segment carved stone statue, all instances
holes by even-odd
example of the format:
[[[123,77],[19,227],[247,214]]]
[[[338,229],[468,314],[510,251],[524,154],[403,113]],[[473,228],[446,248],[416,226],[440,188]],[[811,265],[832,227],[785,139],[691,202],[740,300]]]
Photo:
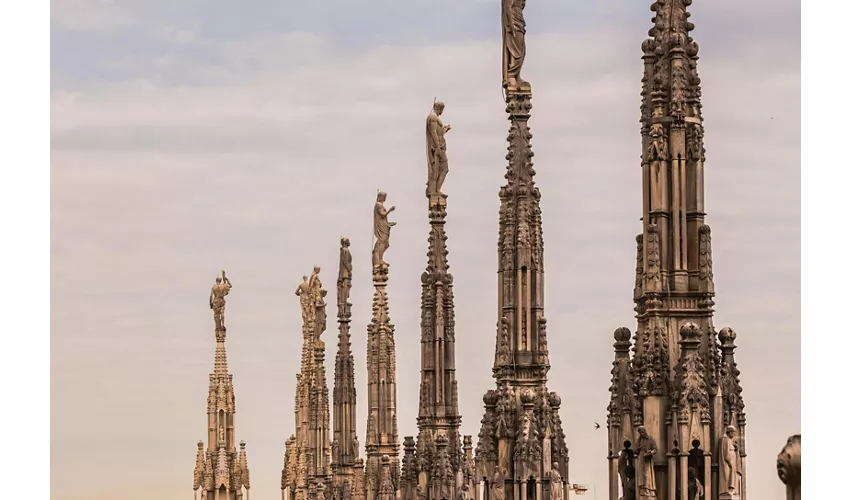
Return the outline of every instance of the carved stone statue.
[[[704,488],[702,484],[698,478],[697,470],[692,467],[688,469],[688,500],[699,500],[704,497]]]
[[[321,268],[315,265],[308,283],[310,291],[310,297],[314,307],[316,324],[315,322],[315,333],[317,340],[326,327],[326,305],[324,298],[328,292],[323,288],[319,275]]]
[[[302,314],[302,320],[305,325],[310,321],[311,321],[315,312],[310,283],[308,278],[306,275],[302,277],[302,282],[295,291],[295,295],[299,297]]]
[[[638,486],[639,495],[641,499],[656,499],[656,487],[654,467],[654,455],[658,452],[656,443],[653,437],[649,435],[645,427],[641,425],[638,429],[639,436],[637,446],[637,450],[641,468],[641,480]]]
[[[374,234],[376,239],[373,251],[373,267],[377,269],[389,266],[383,259],[385,251],[389,248],[390,229],[397,223],[388,221],[388,215],[395,210],[395,205],[387,209],[383,206],[387,196],[386,192],[378,192],[377,199],[374,209]]]
[[[492,484],[493,494],[491,500],[504,500],[504,484],[503,473],[497,469],[495,472],[494,477]],[[504,474],[508,473],[504,470]]]
[[[626,467],[625,472],[624,470],[625,477],[623,485],[623,495],[620,500],[636,500],[635,467],[630,465]]]
[[[463,500],[472,500],[470,492],[470,489],[469,484],[465,483],[464,484],[461,491],[460,499]]]
[[[339,261],[338,290],[338,307],[342,308],[347,301],[350,293],[353,266],[352,265],[352,257],[349,249],[350,243],[349,238],[343,237],[341,240],[341,244]]]
[[[718,445],[718,449],[720,468],[720,472],[719,493],[726,494],[726,498],[740,498],[741,470],[741,460],[737,437],[737,429],[733,426],[726,426],[725,435],[721,438]]]
[[[426,119],[426,150],[428,165],[428,179],[426,191],[426,195],[430,198],[440,197],[444,199],[446,195],[442,192],[442,186],[448,171],[448,163],[446,153],[445,133],[452,129],[450,125],[443,125],[440,117],[445,107],[443,101],[435,101],[432,110]]]
[[[624,491],[623,500],[635,500],[634,482],[635,456],[634,450],[631,449],[631,442],[627,439],[624,443],[624,447],[619,454],[618,463],[618,467],[623,493]],[[632,492],[631,490],[631,496],[626,495],[627,490],[631,482]],[[627,472],[631,469],[631,478],[629,478]]]
[[[550,477],[550,500],[563,500],[563,484],[562,477],[559,471],[559,465],[556,461],[552,465],[552,469]]]
[[[415,494],[418,500],[427,500],[427,496],[426,495],[419,484],[417,482]]]
[[[788,438],[787,442],[780,453],[777,457],[777,472],[780,479],[786,486],[786,500],[801,500],[801,435],[797,434]]]
[[[503,61],[503,85],[509,89],[529,89],[531,84],[521,79],[520,74],[526,53],[526,44],[525,40],[526,28],[523,11],[527,0],[502,0]]]
[[[215,283],[212,288],[209,300],[210,308],[213,312],[216,329],[217,331],[226,330],[224,323],[224,312],[226,303],[225,298],[233,286],[226,276],[224,269],[222,271],[221,276],[216,278]]]

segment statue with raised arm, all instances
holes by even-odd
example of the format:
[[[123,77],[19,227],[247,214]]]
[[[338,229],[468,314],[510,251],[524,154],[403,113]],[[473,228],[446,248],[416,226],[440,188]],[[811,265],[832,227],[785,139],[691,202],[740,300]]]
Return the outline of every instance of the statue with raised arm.
[[[377,194],[377,200],[374,209],[374,235],[376,240],[373,250],[373,267],[375,269],[388,267],[388,265],[384,260],[384,253],[389,247],[390,228],[397,223],[388,221],[388,215],[396,209],[393,205],[387,210],[384,205],[387,195],[384,191]]]
[[[224,312],[226,303],[225,298],[232,286],[223,269],[220,277],[216,277],[215,283],[212,288],[209,300],[210,308],[213,312],[217,332],[226,330],[224,323]]]
[[[446,105],[441,101],[435,101],[432,109],[426,120],[426,150],[428,165],[428,178],[426,194],[430,199],[447,197],[442,191],[442,186],[448,171],[448,163],[446,153],[445,133],[452,129],[450,125],[443,125],[440,117]]]
[[[653,437],[649,435],[645,427],[641,425],[638,429],[639,436],[637,444],[637,451],[640,464],[641,478],[638,484],[639,498],[644,499],[656,499],[656,486],[654,466],[654,459],[655,455],[658,451],[656,443]]]
[[[337,298],[338,300],[338,308],[341,309],[346,305],[350,294],[353,266],[352,265],[352,257],[349,249],[350,245],[350,240],[346,237],[342,237],[340,244],[339,271],[337,284],[338,290]]]
[[[526,53],[526,43],[525,39],[526,27],[523,11],[527,0],[502,0],[503,61],[503,86],[509,89],[530,89],[530,84],[520,78],[520,74]]]
[[[309,321],[313,319],[315,313],[314,302],[312,299],[312,293],[309,279],[305,274],[302,278],[302,282],[295,291],[295,295],[299,297],[302,315],[302,322],[306,325]]]

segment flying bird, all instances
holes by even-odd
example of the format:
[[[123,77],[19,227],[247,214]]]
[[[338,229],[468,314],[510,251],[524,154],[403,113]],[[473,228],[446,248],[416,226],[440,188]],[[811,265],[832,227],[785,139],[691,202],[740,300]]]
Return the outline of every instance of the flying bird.
[[[600,425],[598,422],[594,422],[594,425],[596,430],[600,429],[601,426]]]

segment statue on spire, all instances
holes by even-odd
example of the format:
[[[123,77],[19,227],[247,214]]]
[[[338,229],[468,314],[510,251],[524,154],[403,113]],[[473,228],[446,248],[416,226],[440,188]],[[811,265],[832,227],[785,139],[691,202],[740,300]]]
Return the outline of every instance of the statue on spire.
[[[385,252],[389,247],[390,228],[397,223],[388,221],[388,215],[395,210],[395,206],[391,206],[388,210],[383,206],[387,196],[385,192],[379,191],[374,209],[374,217],[373,219],[374,233],[376,239],[373,251],[373,269],[380,269],[388,267],[388,265],[383,258]]]
[[[440,117],[446,105],[441,101],[435,101],[431,111],[426,121],[426,137],[428,169],[428,178],[426,194],[430,200],[436,200],[438,205],[440,199],[444,199],[446,196],[441,189],[448,171],[448,163],[446,153],[445,133],[452,129],[450,125],[443,125]]]
[[[503,61],[503,86],[510,90],[530,90],[530,84],[521,78],[520,74],[526,53],[526,44],[525,40],[526,28],[523,11],[527,0],[502,0]]]
[[[233,286],[226,276],[225,270],[221,270],[221,276],[216,276],[215,284],[212,288],[209,300],[210,308],[213,312],[214,319],[216,327],[216,331],[225,331],[224,320],[224,312],[226,303],[225,298]]]
[[[314,311],[312,299],[312,295],[310,286],[310,282],[307,276],[305,274],[302,278],[302,282],[295,291],[295,295],[299,297],[302,314],[302,320],[305,325],[312,319]]]
[[[338,282],[337,280],[338,290],[337,296],[338,302],[338,308],[342,309],[347,303],[350,293],[353,267],[352,264],[352,257],[350,251],[350,240],[346,237],[342,237],[340,243],[341,245],[340,250],[339,267]]]

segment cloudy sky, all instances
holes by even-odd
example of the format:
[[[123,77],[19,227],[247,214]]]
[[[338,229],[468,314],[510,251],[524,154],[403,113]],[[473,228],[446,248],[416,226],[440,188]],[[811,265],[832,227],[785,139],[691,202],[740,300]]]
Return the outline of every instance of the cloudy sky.
[[[334,283],[339,236],[349,236],[354,257],[353,332],[357,385],[365,395],[365,327],[370,315],[371,210],[377,188],[388,192],[397,222],[387,260],[393,265],[389,290],[399,360],[417,359],[419,346],[419,276],[426,264],[427,220],[423,126],[435,95],[446,102],[451,173],[447,179],[450,262],[455,279],[462,432],[477,436],[484,392],[495,385],[490,377],[495,330],[498,190],[504,178],[507,123],[501,98],[499,5],[497,0],[326,0],[322,2],[191,0],[54,0],[51,19],[52,215],[51,476],[54,500],[180,499],[190,495],[196,441],[204,437],[207,377],[212,368],[214,339],[207,295],[217,272],[224,267],[235,285],[228,302],[228,356],[238,398],[237,437],[247,441],[254,499],[278,498],[284,441],[293,432],[293,388],[299,364],[300,314],[294,287],[314,264],[323,265],[326,284]],[[650,0],[529,0],[526,12],[529,36],[524,76],[534,85],[533,138],[538,184],[542,191],[547,262],[547,311],[552,359],[549,387],[563,396],[562,416],[571,452],[571,481],[596,487],[598,499],[606,496],[606,438],[592,423],[605,421],[614,328],[633,325],[634,236],[640,229],[639,125],[640,45],[650,25]],[[713,231],[718,325],[735,327],[748,414],[749,490],[752,499],[779,498],[783,489],[775,473],[775,457],[787,436],[800,430],[800,12],[796,0],[697,0],[692,8],[695,39],[700,43],[707,156],[706,205]],[[419,373],[415,365],[399,363],[399,433],[414,435]],[[365,400],[360,401],[358,422],[363,443]],[[330,323],[327,360],[337,351]]]

